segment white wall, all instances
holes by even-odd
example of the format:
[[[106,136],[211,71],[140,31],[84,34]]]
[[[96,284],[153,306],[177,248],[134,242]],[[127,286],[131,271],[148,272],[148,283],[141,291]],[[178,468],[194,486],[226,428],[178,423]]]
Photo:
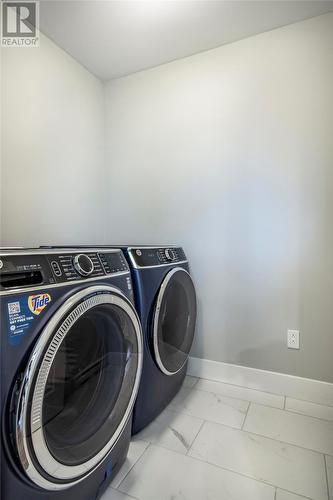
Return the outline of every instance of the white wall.
[[[107,120],[106,127],[108,182],[108,226],[110,242],[178,243],[183,245],[189,257],[198,292],[199,312],[197,335],[193,352],[195,356],[321,379],[333,382],[333,280],[333,13],[270,32],[111,82],[106,87]],[[288,328],[301,330],[301,351],[289,351],[286,346],[286,333]]]
[[[195,356],[312,377],[333,382],[333,307],[333,220],[333,15],[329,14],[267,33],[106,84],[106,172],[104,160],[104,89],[100,82],[44,36],[39,49],[2,49],[2,137],[1,225],[3,245],[102,242],[180,243],[187,251],[198,290],[199,312],[197,336],[193,352]],[[286,328],[301,329],[301,351],[287,351],[286,345]]]
[[[42,35],[39,48],[2,48],[2,124],[1,245],[29,245],[87,241],[101,236],[101,216],[105,202],[102,176],[104,172],[104,96],[102,83],[46,37]]]

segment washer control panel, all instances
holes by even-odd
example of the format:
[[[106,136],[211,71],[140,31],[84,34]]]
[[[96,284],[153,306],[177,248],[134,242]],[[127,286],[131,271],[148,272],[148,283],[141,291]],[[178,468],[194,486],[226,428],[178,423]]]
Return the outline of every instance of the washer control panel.
[[[128,271],[128,267],[125,259],[121,251],[105,251],[99,252],[91,251],[83,252],[71,253],[64,252],[64,253],[48,255],[47,258],[57,281],[66,281],[79,280],[85,278],[92,278],[124,271]]]
[[[127,262],[122,252],[113,253],[107,252],[103,252],[98,254],[101,261],[102,265],[104,269],[107,274],[119,272],[128,271],[129,269]]]
[[[186,257],[184,252],[181,247],[142,247],[138,248],[131,248],[128,250],[131,259],[135,267],[153,267],[163,265],[169,265],[176,264],[182,262],[186,262]]]
[[[121,272],[130,272],[127,263],[121,250],[90,250],[84,249],[79,251],[71,250],[72,251],[62,250],[63,251],[50,250],[50,252],[24,251],[0,254],[0,291],[10,290],[8,289],[31,287],[40,285],[61,283],[75,281],[79,281],[106,276]]]
[[[96,277],[104,275],[105,273],[97,252],[84,252],[70,253],[64,252],[62,253],[50,254],[46,256],[57,282],[77,280]]]

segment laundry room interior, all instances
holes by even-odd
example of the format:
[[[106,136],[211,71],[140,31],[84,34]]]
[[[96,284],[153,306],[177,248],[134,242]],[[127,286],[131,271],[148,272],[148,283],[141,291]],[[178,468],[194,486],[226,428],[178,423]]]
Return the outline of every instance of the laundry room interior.
[[[22,0],[1,1],[1,246],[0,251],[1,357],[1,500],[333,500],[333,0]]]

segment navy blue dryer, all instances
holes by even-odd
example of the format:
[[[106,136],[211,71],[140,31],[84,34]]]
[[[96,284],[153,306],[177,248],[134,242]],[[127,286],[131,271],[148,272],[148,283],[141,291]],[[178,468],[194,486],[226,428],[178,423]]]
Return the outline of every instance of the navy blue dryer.
[[[131,278],[127,262],[120,250],[111,249],[26,250],[0,251],[1,353],[1,500],[94,500],[100,496],[125,459],[130,441],[132,422],[132,412],[140,380],[143,358],[141,325],[134,306]]]
[[[133,433],[137,433],[152,421],[168,404],[180,389],[186,374],[188,356],[194,337],[196,318],[196,295],[194,285],[190,275],[188,262],[182,248],[170,247],[148,247],[143,246],[122,248],[132,268],[132,279],[134,287],[136,308],[142,323],[144,342],[144,359],[141,380],[133,416]]]

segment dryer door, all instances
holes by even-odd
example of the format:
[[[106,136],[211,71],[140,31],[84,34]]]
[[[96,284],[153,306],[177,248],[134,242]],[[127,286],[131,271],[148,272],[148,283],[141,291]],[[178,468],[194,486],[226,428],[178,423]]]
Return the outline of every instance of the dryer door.
[[[96,468],[112,448],[130,417],[137,391],[142,367],[142,336],[140,324],[133,306],[119,290],[105,286],[92,286],[74,295],[60,307],[41,333],[28,363],[19,397],[16,421],[16,444],[22,465],[29,477],[42,488],[55,490],[66,488],[81,480]]]
[[[182,268],[177,267],[167,274],[162,283],[158,294],[157,299],[153,322],[153,341],[155,358],[158,366],[165,375],[172,375],[180,371],[187,361],[194,336],[196,317],[196,296],[193,282],[188,272]]]

